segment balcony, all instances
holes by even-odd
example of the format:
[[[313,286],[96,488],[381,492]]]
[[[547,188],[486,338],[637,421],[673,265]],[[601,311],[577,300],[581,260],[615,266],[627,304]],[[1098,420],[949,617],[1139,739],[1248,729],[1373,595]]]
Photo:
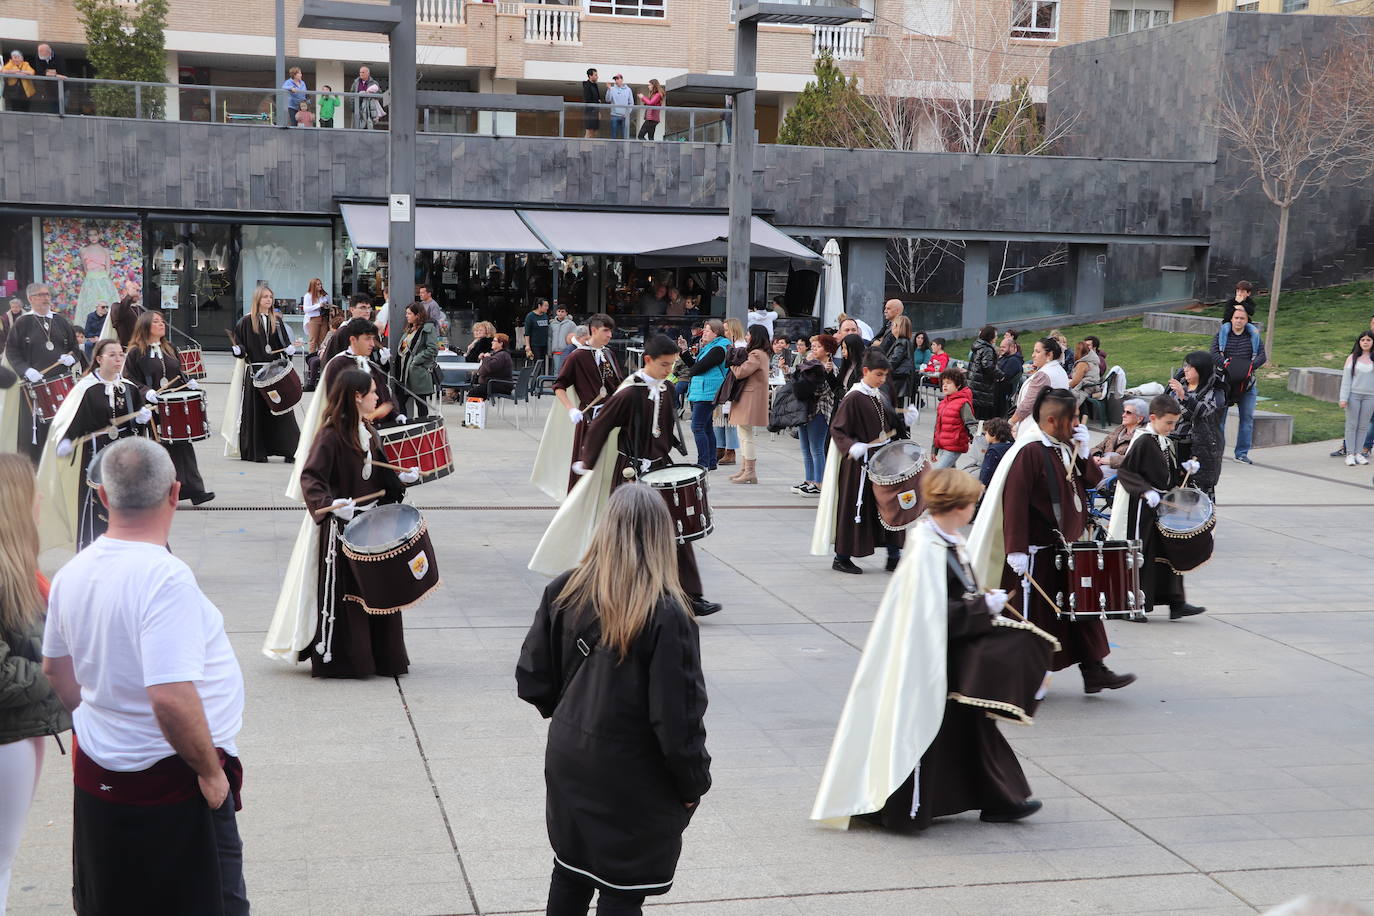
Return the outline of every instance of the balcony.
[[[814,27],[813,42],[813,58],[819,58],[826,52],[836,61],[858,61],[864,58],[864,42],[867,31],[866,26],[835,26],[819,25]]]
[[[532,4],[524,4],[523,9],[525,20],[525,43],[575,45],[581,45],[581,21],[582,9],[575,7]]]
[[[462,24],[464,0],[417,0],[417,21],[422,24],[444,26]]]

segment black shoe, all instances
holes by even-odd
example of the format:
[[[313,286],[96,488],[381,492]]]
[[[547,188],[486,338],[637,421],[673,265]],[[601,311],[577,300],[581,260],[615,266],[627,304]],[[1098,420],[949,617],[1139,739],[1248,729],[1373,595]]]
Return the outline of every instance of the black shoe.
[[[283,460],[286,464],[290,465],[295,463],[295,459],[294,456],[284,456]]]
[[[695,616],[702,617],[716,613],[722,609],[721,604],[708,601],[700,596],[692,596],[692,609]]]
[[[1342,457],[1346,456],[1347,452],[1346,447],[1343,445],[1336,450],[1330,453],[1330,457]]]
[[[851,574],[863,574],[863,569],[859,567],[850,559],[845,559],[835,558],[832,563],[833,570]]]
[[[216,494],[213,492],[203,492],[195,496],[191,497],[191,501],[194,506],[198,506],[208,502],[214,500]]]
[[[1099,667],[1092,669],[1080,665],[1084,683],[1084,692],[1088,694],[1095,694],[1104,689],[1120,689],[1133,683],[1137,680],[1135,674],[1117,674],[1099,663]]]
[[[262,458],[250,459],[254,463],[267,463],[268,459],[264,457]]]
[[[1016,821],[1032,815],[1040,810],[1043,806],[1042,802],[1036,799],[1030,799],[1015,808],[1001,811],[994,811],[984,810],[980,816],[980,821],[992,823],[1006,823]]]
[[[1255,463],[1246,455],[1244,456],[1236,456],[1236,460],[1240,462],[1245,463],[1249,465],[1253,465]]]
[[[1133,614],[1127,618],[1128,622],[1145,623],[1149,623],[1149,616],[1144,612],[1138,612]]]
[[[901,559],[900,555],[894,556],[888,555],[885,566],[885,571],[892,572],[896,570],[899,564]]]
[[[1170,619],[1175,620],[1196,615],[1201,614],[1206,612],[1206,608],[1189,604],[1185,602],[1180,604],[1170,606]]]

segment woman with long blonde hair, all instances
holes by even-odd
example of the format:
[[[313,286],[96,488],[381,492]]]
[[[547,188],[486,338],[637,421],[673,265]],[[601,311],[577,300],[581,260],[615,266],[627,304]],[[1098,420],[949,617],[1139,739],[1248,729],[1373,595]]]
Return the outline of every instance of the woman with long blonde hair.
[[[12,867],[37,786],[45,751],[44,738],[71,729],[71,718],[43,674],[41,646],[45,614],[47,585],[38,572],[39,539],[36,522],[37,503],[33,468],[27,457],[7,452],[0,455],[0,529],[0,913],[5,912]]]
[[[123,376],[137,386],[142,401],[161,413],[168,409],[161,401],[172,389],[198,391],[200,387],[198,382],[184,374],[176,347],[170,341],[167,334],[167,322],[160,311],[147,311],[137,318],[124,363]],[[181,483],[180,498],[199,505],[214,499],[215,493],[206,490],[198,465],[192,441],[162,441],[175,466],[177,480]],[[202,407],[206,403],[201,395]]]
[[[238,431],[239,456],[242,460],[264,463],[272,456],[282,456],[287,463],[292,463],[299,443],[299,428],[293,413],[273,414],[264,398],[258,394],[252,383],[252,374],[276,359],[293,357],[296,352],[285,325],[274,311],[274,291],[262,284],[252,294],[249,313],[239,320],[233,334],[233,354],[243,361],[240,371],[244,372]]]
[[[737,427],[729,422],[729,412],[734,407],[723,404],[718,409],[714,418],[719,421],[715,426],[715,436],[717,444],[717,462],[719,466],[735,465],[737,461],[737,452],[740,448],[740,439]],[[738,318],[726,318],[724,322],[725,332],[724,336],[730,348],[727,352],[726,365],[731,368],[744,361],[747,353],[747,338],[744,324]]]
[[[310,281],[306,292],[301,301],[308,338],[308,353],[318,353],[326,335],[326,312],[330,304],[330,298],[324,287],[322,280],[317,277]]]
[[[586,916],[593,892],[599,892],[598,912],[638,913],[646,896],[666,893],[671,887],[685,829],[699,801],[711,784],[703,718],[707,703],[697,627],[678,579],[676,548],[666,503],[653,489],[638,483],[617,487],[580,565],[549,584],[522,649],[516,675],[519,695],[551,720],[545,759],[547,829],[555,857],[547,914]]]

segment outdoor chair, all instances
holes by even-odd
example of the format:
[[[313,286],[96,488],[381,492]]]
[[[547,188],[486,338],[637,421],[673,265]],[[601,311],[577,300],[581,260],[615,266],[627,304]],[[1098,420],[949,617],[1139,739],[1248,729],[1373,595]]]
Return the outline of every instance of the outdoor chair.
[[[513,390],[509,392],[503,392],[492,389],[487,394],[495,408],[502,400],[510,400],[514,406],[523,403],[528,411],[530,403],[531,385],[535,365],[525,365],[518,370]],[[516,430],[520,429],[519,411],[515,410],[515,420]]]

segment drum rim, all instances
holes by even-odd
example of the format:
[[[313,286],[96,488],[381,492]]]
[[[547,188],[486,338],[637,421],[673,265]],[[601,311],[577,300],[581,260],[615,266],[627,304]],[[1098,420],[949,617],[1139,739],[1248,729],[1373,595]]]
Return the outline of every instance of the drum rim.
[[[896,485],[913,479],[924,470],[929,462],[927,452],[916,443],[909,439],[900,439],[892,442],[886,443],[874,451],[873,456],[865,466],[865,470],[871,482],[882,485]],[[872,469],[872,460],[889,447],[908,444],[917,449],[921,452],[921,458],[914,470],[897,475],[880,475]]]
[[[675,486],[703,482],[706,477],[706,470],[696,465],[674,463],[645,472],[639,476],[640,482],[657,489],[671,489]],[[653,483],[649,479],[652,475],[674,470],[677,469],[687,470],[693,473],[681,480],[673,481],[671,486]]]
[[[397,434],[415,427],[424,427],[422,431],[427,433],[442,430],[446,433],[446,427],[443,417],[436,415],[431,415],[405,424],[387,427],[377,430],[379,441],[383,443],[391,442],[401,439],[409,438],[409,435],[401,436]]]
[[[403,503],[389,503],[359,514],[346,524],[338,536],[346,556],[361,561],[377,561],[392,558],[403,549],[414,539],[427,532],[427,523],[422,514],[416,507]],[[408,533],[378,545],[375,551],[357,547],[346,539],[347,529],[356,521],[366,518],[373,512],[387,508],[387,506],[395,506],[413,512],[419,521],[419,525]]]
[[[170,391],[159,395],[159,403],[190,401],[193,400],[205,400],[205,391],[188,389],[179,391]]]
[[[259,378],[257,373],[253,373],[252,380],[255,387],[264,388],[272,386],[289,375],[296,372],[294,365],[285,360],[277,360],[265,365],[258,373],[270,370],[273,365],[280,365],[280,371],[275,375],[269,378]]]

